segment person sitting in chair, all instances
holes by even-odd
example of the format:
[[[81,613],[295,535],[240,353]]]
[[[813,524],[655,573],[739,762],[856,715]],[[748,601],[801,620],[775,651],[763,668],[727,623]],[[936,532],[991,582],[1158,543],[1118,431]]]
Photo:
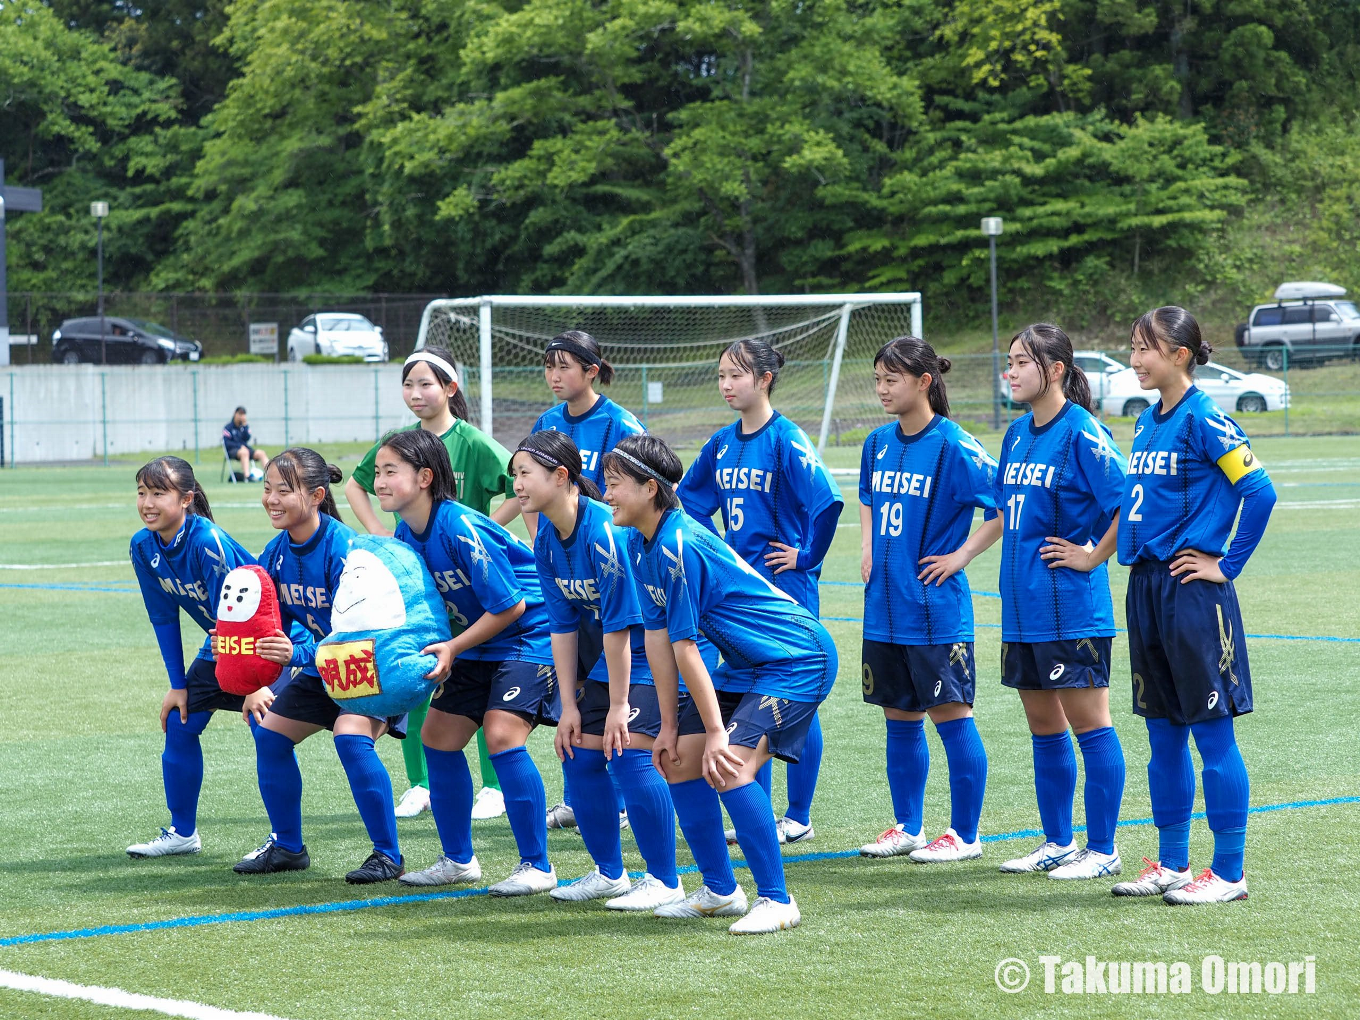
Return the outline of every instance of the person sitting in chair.
[[[235,409],[232,420],[224,427],[222,435],[224,447],[227,457],[240,461],[240,477],[252,481],[260,481],[263,477],[263,469],[268,461],[267,453],[254,445],[254,440],[247,422],[247,411],[242,405]],[[251,460],[257,462],[259,467],[252,470]]]

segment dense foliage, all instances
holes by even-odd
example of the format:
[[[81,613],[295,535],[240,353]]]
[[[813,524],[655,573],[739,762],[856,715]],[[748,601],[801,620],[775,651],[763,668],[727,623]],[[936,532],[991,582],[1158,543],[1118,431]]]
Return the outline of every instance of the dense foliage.
[[[985,291],[987,253],[978,217],[1006,218],[1000,256],[1006,295],[1092,320],[1189,291],[1249,289],[1286,268],[1360,283],[1360,149],[1354,115],[1360,54],[1360,9],[1355,0],[682,0],[49,0],[0,0],[0,148],[11,182],[45,188],[47,212],[11,219],[11,289],[76,290],[92,283],[90,199],[108,199],[109,278],[116,287],[172,290],[536,292],[761,292],[869,288],[923,289],[937,307],[971,308]]]

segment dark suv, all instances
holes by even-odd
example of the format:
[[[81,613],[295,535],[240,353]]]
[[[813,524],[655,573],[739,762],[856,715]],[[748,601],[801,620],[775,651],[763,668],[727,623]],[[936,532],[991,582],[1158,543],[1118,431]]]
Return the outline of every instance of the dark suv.
[[[202,355],[202,346],[198,342],[179,335],[159,324],[138,319],[106,316],[103,320],[102,354],[108,364],[161,364],[176,360],[197,362]],[[53,334],[52,361],[63,364],[101,363],[101,346],[100,317],[66,319]]]

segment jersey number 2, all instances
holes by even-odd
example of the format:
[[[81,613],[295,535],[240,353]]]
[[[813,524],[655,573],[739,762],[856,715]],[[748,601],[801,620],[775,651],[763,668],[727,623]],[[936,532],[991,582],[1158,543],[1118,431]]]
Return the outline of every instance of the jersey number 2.
[[[1142,521],[1141,507],[1144,497],[1143,485],[1137,483],[1132,489],[1130,494],[1133,500],[1133,504],[1128,515],[1128,520],[1133,521]]]

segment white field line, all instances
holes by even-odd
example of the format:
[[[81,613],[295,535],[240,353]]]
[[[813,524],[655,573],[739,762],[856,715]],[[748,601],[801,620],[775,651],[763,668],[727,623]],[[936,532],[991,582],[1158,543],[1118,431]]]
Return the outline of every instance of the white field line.
[[[38,511],[48,513],[59,511],[125,509],[135,516],[136,511],[135,500],[131,499],[126,502],[97,504],[68,504],[42,505],[36,504],[0,507],[0,513],[25,512]],[[247,509],[261,506],[260,502],[258,500],[249,502],[213,502],[213,508]]]
[[[0,987],[54,997],[84,1001],[125,1009],[160,1012],[169,1016],[191,1018],[195,1020],[283,1020],[271,1014],[256,1012],[244,1012],[214,1007],[191,1001],[168,999],[129,992],[118,988],[84,985],[0,969]]]
[[[0,570],[30,570],[69,569],[114,566],[130,566],[130,559],[124,559],[113,561],[97,561],[74,563],[26,564],[12,564],[0,563]]]

